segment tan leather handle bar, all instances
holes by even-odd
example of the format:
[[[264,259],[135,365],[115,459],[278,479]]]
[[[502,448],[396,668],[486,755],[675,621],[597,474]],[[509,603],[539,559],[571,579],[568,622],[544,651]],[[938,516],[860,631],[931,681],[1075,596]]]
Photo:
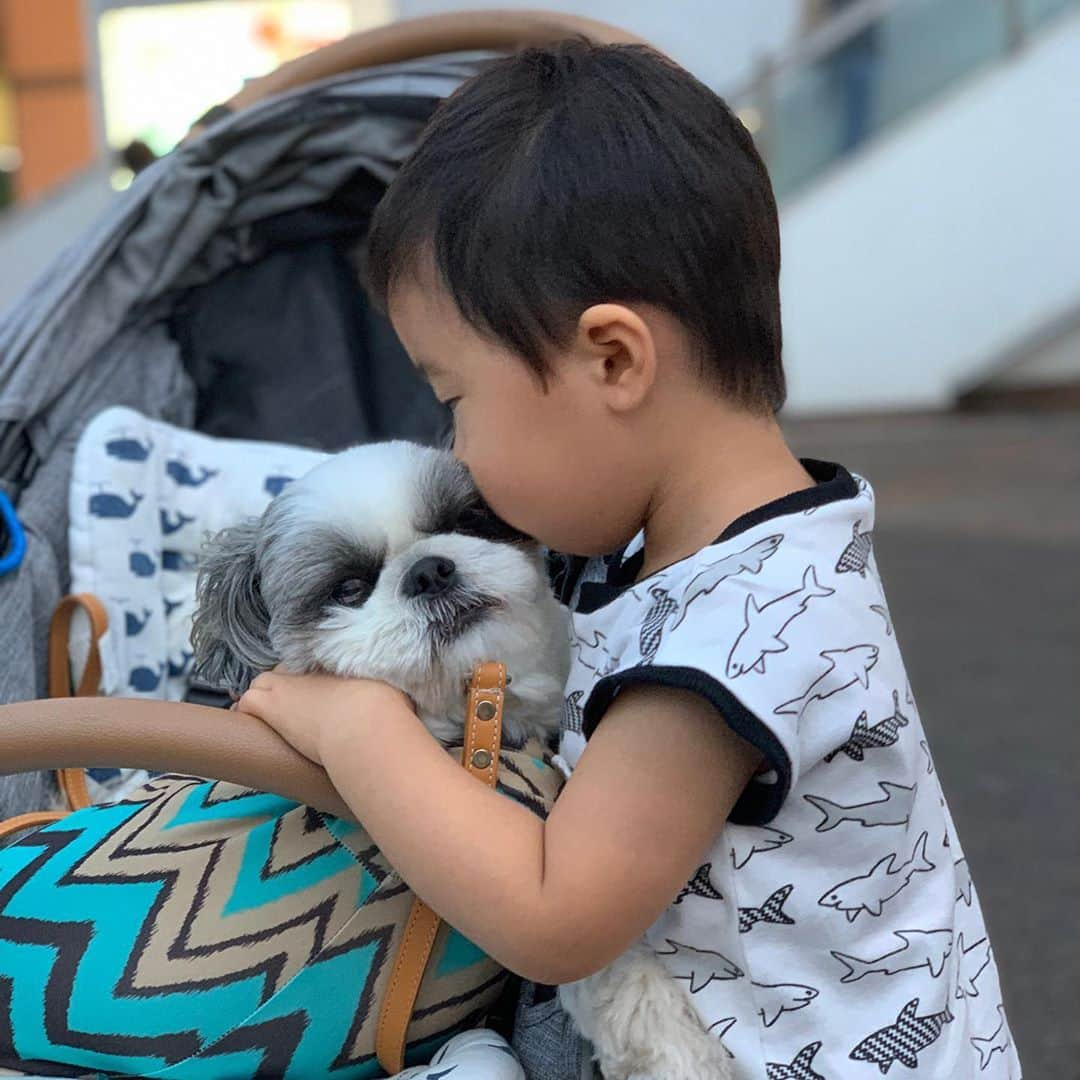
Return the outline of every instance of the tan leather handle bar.
[[[277,794],[348,820],[355,820],[324,771],[297,752],[264,723],[245,714],[190,704],[117,698],[61,698],[0,705],[0,774],[67,767],[130,767],[223,780]]]
[[[539,10],[516,11],[492,9],[433,15],[404,20],[358,33],[286,63],[265,76],[250,81],[225,105],[235,112],[269,96],[347,71],[429,56],[473,50],[511,51],[524,46],[544,44],[572,36],[583,36],[598,43],[643,43],[639,37],[612,25],[579,16]]]

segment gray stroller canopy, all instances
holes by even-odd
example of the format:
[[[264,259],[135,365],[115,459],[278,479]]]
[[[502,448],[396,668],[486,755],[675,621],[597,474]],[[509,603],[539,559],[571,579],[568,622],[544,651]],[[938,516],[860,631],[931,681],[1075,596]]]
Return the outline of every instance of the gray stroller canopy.
[[[142,333],[167,318],[180,292],[210,281],[236,265],[254,262],[267,252],[259,240],[258,225],[268,219],[323,203],[361,179],[389,184],[436,102],[477,71],[481,61],[453,58],[397,65],[342,76],[263,102],[210,128],[146,170],[89,233],[74,243],[0,320],[0,476],[11,483],[19,455],[17,444],[25,436],[39,460],[46,458],[74,418],[83,415],[94,386],[117,361],[116,337]],[[143,379],[163,358],[149,351],[141,361]]]
[[[377,199],[411,149],[434,105],[482,66],[485,57],[470,54],[400,63],[339,76],[266,100],[213,125],[146,170],[87,235],[76,241],[0,320],[0,497],[15,507],[26,547],[17,570],[0,575],[0,702],[25,700],[45,694],[48,622],[68,583],[67,498],[75,441],[90,418],[108,405],[127,405],[152,417],[222,435],[304,443],[328,450],[376,438],[405,437],[433,443],[441,437],[447,417],[405,357],[386,321],[368,308],[351,262]],[[48,803],[51,780],[43,775],[0,778],[0,818]],[[0,527],[0,555],[11,548],[12,528]]]

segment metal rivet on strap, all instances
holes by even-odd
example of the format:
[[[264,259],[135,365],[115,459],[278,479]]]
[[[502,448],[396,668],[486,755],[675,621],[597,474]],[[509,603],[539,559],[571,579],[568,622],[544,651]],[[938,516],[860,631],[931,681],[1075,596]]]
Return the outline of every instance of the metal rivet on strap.
[[[489,700],[482,700],[476,705],[475,714],[478,719],[487,721],[494,718],[497,710],[495,703]]]
[[[491,753],[485,749],[480,748],[474,751],[471,757],[471,762],[473,766],[479,769],[485,769],[490,766],[492,759]]]

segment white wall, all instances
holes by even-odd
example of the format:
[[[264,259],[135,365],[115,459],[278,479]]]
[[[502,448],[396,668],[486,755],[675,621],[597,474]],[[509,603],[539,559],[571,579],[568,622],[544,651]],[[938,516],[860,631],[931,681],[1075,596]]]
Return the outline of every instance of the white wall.
[[[1080,68],[1080,17],[1080,13],[1058,23],[1017,57],[961,85],[954,95],[938,100],[784,207],[782,214],[784,328],[792,414],[866,409],[942,407],[993,367],[995,361],[1080,304],[1080,136],[1076,75]]]
[[[608,22],[634,32],[657,46],[707,84],[723,93],[740,86],[751,75],[756,58],[789,42],[797,27],[802,0],[603,0],[493,0],[489,3],[472,0],[396,0],[397,15],[402,18],[439,12],[486,7],[537,9],[567,12]]]

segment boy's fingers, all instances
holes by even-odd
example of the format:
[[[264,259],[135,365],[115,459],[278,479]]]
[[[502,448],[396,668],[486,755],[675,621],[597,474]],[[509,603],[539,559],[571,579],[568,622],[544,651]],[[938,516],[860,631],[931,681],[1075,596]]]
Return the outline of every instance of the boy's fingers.
[[[265,706],[268,702],[265,690],[261,690],[253,686],[245,693],[233,707],[237,710],[259,715],[260,711],[259,707],[260,703]]]
[[[268,689],[270,684],[272,684],[272,674],[268,672],[262,672],[257,675],[248,687],[248,692],[255,690],[263,690]]]

